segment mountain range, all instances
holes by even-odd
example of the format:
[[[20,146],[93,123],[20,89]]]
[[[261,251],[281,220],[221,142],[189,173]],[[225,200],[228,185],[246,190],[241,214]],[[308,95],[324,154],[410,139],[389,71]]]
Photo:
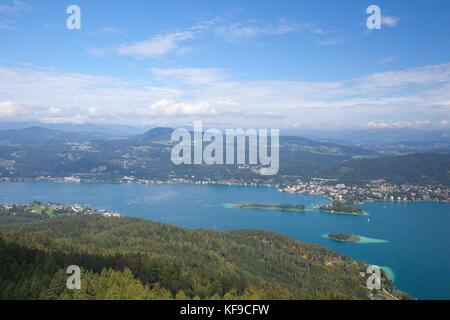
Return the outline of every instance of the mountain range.
[[[83,179],[106,181],[114,181],[126,176],[133,176],[139,179],[160,179],[187,178],[221,180],[232,179],[250,182],[258,181],[262,179],[255,171],[255,167],[241,167],[233,165],[214,166],[198,165],[187,165],[175,166],[170,159],[171,151],[174,144],[170,140],[173,129],[161,127],[150,130],[142,134],[133,135],[127,138],[117,138],[101,133],[74,132],[37,127],[0,131],[0,178],[35,178],[43,176],[57,178],[72,176],[78,176]],[[359,146],[345,145],[293,136],[280,136],[280,171],[278,175],[268,179],[273,182],[284,182],[294,179],[326,178],[348,183],[362,184],[374,179],[384,179],[393,183],[434,184],[449,185],[450,157],[449,153],[412,153],[400,156],[395,156]]]

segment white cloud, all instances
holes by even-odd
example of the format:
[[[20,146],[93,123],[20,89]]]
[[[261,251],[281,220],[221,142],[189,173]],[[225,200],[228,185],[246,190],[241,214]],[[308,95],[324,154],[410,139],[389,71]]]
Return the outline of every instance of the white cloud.
[[[11,101],[3,101],[5,102],[0,102],[0,115],[7,118],[16,115],[16,110],[13,106],[13,105]]]
[[[374,127],[427,125],[432,127],[448,117],[450,109],[450,63],[373,74],[345,81],[327,82],[291,81],[239,81],[230,79],[231,75],[221,69],[150,69],[156,80],[162,81],[160,86],[151,85],[119,78],[70,73],[32,66],[18,68],[0,67],[0,116],[18,120],[30,119],[51,122],[103,122],[133,124],[161,123],[170,124],[189,124],[191,118],[196,117],[216,123],[284,128],[300,124],[318,125],[324,124],[360,126],[369,124]],[[418,119],[440,119],[425,123],[414,123]],[[373,119],[391,119],[383,122],[373,122]]]
[[[28,112],[21,112],[19,119],[41,119],[47,121],[57,122],[74,118],[77,122],[82,119],[98,121],[99,118],[108,119],[114,118],[116,122],[125,122],[129,120],[120,118],[125,108],[135,108],[163,98],[169,96],[176,96],[176,90],[157,90],[137,84],[137,83],[118,78],[95,76],[84,74],[68,73],[52,70],[40,69],[35,67],[25,68],[0,67],[0,101],[6,101],[1,106],[1,114],[11,117],[20,115],[17,111],[13,112],[10,110],[20,110],[17,106],[30,105]],[[95,109],[91,106],[107,106],[103,110]]]
[[[23,104],[18,104],[11,101],[2,101],[4,102],[0,102],[0,118],[5,119],[12,119],[23,116],[24,115],[29,112],[29,107]]]
[[[7,20],[3,21],[0,21],[0,30],[4,30],[11,31],[17,29],[12,25],[11,21]]]
[[[253,20],[235,23],[214,23],[213,32],[227,41],[233,43],[245,40],[267,36],[277,36],[292,33],[303,33],[305,34],[319,45],[340,45],[345,41],[344,37],[336,35],[332,37],[329,35],[339,33],[335,30],[329,30],[318,27],[315,23],[307,22],[288,21],[284,19],[280,19],[277,23],[268,23],[257,20]]]
[[[48,114],[51,116],[57,116],[63,114],[63,110],[62,108],[54,107],[50,107],[48,110]]]
[[[381,21],[382,25],[385,25],[389,27],[393,27],[397,25],[399,22],[400,20],[401,19],[395,16],[382,16]]]
[[[29,11],[32,7],[27,4],[18,0],[14,0],[9,4],[0,5],[0,15],[3,15],[2,14],[11,16],[12,15],[16,15],[23,11]],[[0,23],[0,30],[11,31],[16,29],[15,25],[15,21],[14,21],[10,19],[3,19]]]
[[[373,91],[388,90],[391,88],[395,89],[400,87],[403,88],[407,88],[411,86],[431,86],[438,87],[445,84],[448,84],[450,79],[450,63],[445,64],[431,65],[421,67],[411,68],[399,71],[392,71],[374,74],[362,77],[358,79],[357,88]]]
[[[310,27],[312,28],[309,28],[311,33],[313,34],[320,35],[324,35],[336,32],[333,30],[323,30],[325,29]]]
[[[156,79],[160,80],[180,82],[188,83],[193,84],[206,84],[219,81],[225,79],[225,70],[221,69],[213,68],[186,68],[174,69],[175,68],[166,69],[154,68],[149,70],[152,72]]]
[[[29,11],[31,8],[31,6],[21,1],[17,0],[13,0],[11,4],[0,5],[0,13],[2,13],[10,15],[17,14],[22,11]]]
[[[87,48],[86,53],[99,57],[103,57],[112,52],[122,55],[131,56],[139,59],[160,57],[170,53],[175,53],[179,55],[183,55],[193,50],[193,46],[186,46],[187,40],[194,40],[201,35],[210,34],[215,35],[231,43],[235,43],[254,38],[259,38],[265,36],[277,36],[297,32],[304,32],[319,45],[338,45],[344,42],[345,39],[341,37],[328,38],[324,38],[337,31],[331,30],[325,30],[316,26],[314,23],[298,22],[289,22],[283,19],[279,19],[277,23],[268,23],[255,20],[251,20],[243,22],[226,22],[220,19],[204,21],[185,30],[169,32],[155,35],[145,40],[123,44],[115,48]],[[102,28],[90,34],[118,34],[123,31],[112,28]]]
[[[314,23],[298,22],[289,22],[283,19],[282,19],[277,23],[267,23],[255,20],[245,22],[229,23],[223,23],[216,25],[212,28],[214,33],[229,42],[238,42],[244,40],[266,36],[277,36],[297,32],[307,32],[319,36],[326,35],[335,31],[326,31],[320,28],[315,27]]]
[[[77,114],[73,116],[61,117],[45,117],[41,119],[40,120],[45,123],[67,123],[78,124],[82,124],[86,123],[89,119],[88,117],[78,114]]]
[[[330,46],[339,45],[343,43],[344,43],[345,39],[341,38],[331,38],[329,39],[316,39],[316,43],[319,45],[324,46]]]
[[[127,55],[132,56],[138,58],[157,57],[172,52],[178,48],[181,42],[194,38],[194,32],[190,31],[184,31],[182,32],[177,32],[157,35],[146,40],[125,45],[123,45],[116,49],[116,52],[121,55]]]
[[[429,127],[432,121],[428,120],[408,121],[397,121],[391,122],[380,120],[378,121],[372,121],[367,123],[365,127],[374,128],[424,128]]]
[[[86,51],[88,54],[94,56],[99,57],[103,57],[109,54],[109,50],[105,48],[87,48]]]
[[[164,116],[169,117],[192,116],[202,116],[217,115],[217,110],[208,102],[177,102],[167,99],[163,99],[158,101],[146,108],[139,108],[135,110],[136,116]]]
[[[391,57],[387,57],[381,60],[380,63],[382,64],[386,64],[394,62],[398,60],[397,57],[393,56],[389,56]]]
[[[274,25],[262,24],[257,22],[243,23],[235,23],[227,25],[221,25],[214,28],[215,34],[222,36],[229,41],[233,41],[251,38],[258,37],[266,35],[280,35],[297,31],[306,28],[306,25],[294,24],[290,24],[283,21],[278,24]]]

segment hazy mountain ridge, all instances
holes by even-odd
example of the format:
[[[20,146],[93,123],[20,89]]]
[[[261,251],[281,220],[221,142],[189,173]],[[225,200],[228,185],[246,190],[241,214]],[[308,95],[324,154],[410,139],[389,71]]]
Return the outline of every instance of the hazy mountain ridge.
[[[124,139],[109,139],[96,134],[78,133],[33,127],[25,129],[2,131],[0,135],[0,178],[34,178],[43,176],[64,177],[76,175],[82,178],[109,181],[116,180],[126,176],[133,176],[142,179],[157,179],[166,180],[172,178],[210,178],[215,180],[226,179],[239,179],[249,182],[262,179],[251,167],[243,168],[234,165],[218,166],[199,166],[189,165],[175,166],[170,159],[171,151],[174,144],[170,142],[171,128],[156,128],[139,135]],[[383,154],[359,147],[316,141],[307,138],[283,136],[280,139],[280,175],[269,178],[276,182],[285,182],[289,180],[286,176],[305,178],[326,178],[335,179],[349,183],[363,183],[373,179],[384,179],[397,183],[442,184],[449,185],[448,175],[450,159],[449,154],[427,154],[411,155],[404,157],[392,157],[380,158]]]
[[[317,129],[284,129],[280,131],[283,136],[296,137],[303,137],[307,139],[340,145],[359,147],[384,154],[397,155],[411,153],[431,153],[435,152],[442,153],[450,153],[450,130],[446,129],[436,130],[429,130],[409,128],[347,129],[337,130],[337,129],[315,128]],[[26,122],[0,122],[0,131],[24,129],[35,127],[73,132],[103,135],[113,138],[137,138],[144,136],[148,130],[146,126],[137,126],[114,124],[97,124],[87,123],[83,124],[63,123],[51,123],[33,122],[30,121]],[[172,129],[166,127],[161,129]]]
[[[23,129],[13,129],[4,131],[0,131],[0,140],[3,144],[20,145],[40,145],[55,144],[76,143],[80,143],[98,140],[105,140],[111,138],[108,135],[97,133],[73,132],[39,127],[31,127]]]

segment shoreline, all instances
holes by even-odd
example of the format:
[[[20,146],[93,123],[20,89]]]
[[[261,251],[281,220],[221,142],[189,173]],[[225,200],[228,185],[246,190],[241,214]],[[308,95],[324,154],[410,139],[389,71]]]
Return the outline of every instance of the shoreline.
[[[195,185],[199,185],[199,183],[187,182],[162,182],[158,183],[147,183],[145,184],[160,185]],[[90,181],[83,181],[79,183],[106,184],[143,184],[145,183],[129,182],[125,183],[116,181],[112,182]],[[57,183],[74,183],[72,182],[61,181],[47,180],[30,180],[28,181],[0,181],[0,182],[33,182],[37,183],[42,182],[46,183],[50,182]],[[272,188],[278,189],[272,186],[258,185],[259,186],[242,185],[248,187],[260,187],[269,188],[274,189]],[[381,200],[374,201],[369,202],[399,202],[401,201]],[[228,184],[214,183],[214,185],[223,186],[234,186]],[[419,201],[421,202],[435,203],[438,201]],[[322,211],[320,210],[316,209],[304,210],[307,211]],[[324,245],[324,247],[330,248],[330,246]],[[418,201],[407,201],[410,202],[420,202]],[[363,241],[359,241],[360,244],[364,243]],[[311,241],[307,243],[317,243]],[[308,193],[304,195],[312,195]],[[331,249],[337,251],[337,249]],[[390,242],[388,241],[382,241],[385,242]],[[401,202],[406,202],[405,200]],[[145,219],[148,220],[150,219]]]
[[[59,215],[62,216],[80,215],[89,216],[101,216],[105,218],[115,218],[136,219],[148,221],[160,224],[164,223],[153,220],[145,218],[128,216],[120,214],[116,215],[108,215],[98,211],[88,206],[84,206],[80,208],[87,210],[87,212],[63,213]],[[335,249],[333,249],[325,245],[312,243],[307,241],[297,239],[291,236],[287,235],[286,236],[293,240],[300,242],[304,244],[313,244],[324,248],[328,248],[333,251],[337,253],[340,257],[349,257],[355,261],[359,263],[368,264],[360,258],[354,258],[350,256]],[[46,206],[50,206],[52,205],[60,207],[68,211],[72,210],[72,208],[77,204],[67,205],[56,203],[47,202],[49,203],[32,202],[34,203],[29,203],[15,204],[21,206],[28,206],[30,207],[34,205]],[[39,215],[44,214],[49,216],[49,218],[53,218],[58,217],[48,212],[43,211],[41,212],[35,213]],[[328,239],[339,242],[358,242],[360,241],[344,241],[336,239],[329,237],[329,234],[325,234]],[[168,224],[177,228],[189,230],[193,230],[192,228],[188,228],[180,226],[173,224]],[[226,230],[214,230],[215,232],[224,233],[229,232]],[[258,229],[235,229],[238,230],[247,230],[249,231]],[[197,228],[200,230],[211,230],[206,228]],[[359,239],[360,236],[355,235],[351,235],[352,237],[356,237]],[[398,292],[402,292],[398,288],[394,287]],[[274,231],[269,230],[267,231],[278,233]],[[385,267],[380,267],[384,270]]]
[[[263,187],[276,189],[278,192],[292,194],[321,196],[331,201],[336,200],[323,194],[311,193],[294,193],[283,191],[278,185],[269,183],[267,184],[245,183],[232,182],[228,183],[224,182],[206,181],[197,182],[191,181],[149,181],[151,180],[143,181],[128,181],[106,180],[87,180],[79,179],[79,181],[72,181],[64,180],[64,178],[53,178],[41,179],[21,178],[20,180],[7,178],[0,178],[0,183],[5,182],[43,182],[66,183],[70,183],[79,184],[83,183],[114,184],[130,184],[153,185],[175,185],[179,184],[200,185],[210,185],[231,186],[254,187]],[[363,205],[369,203],[380,202],[403,203],[428,203],[426,202],[435,203],[450,203],[450,200],[443,200],[439,201],[433,200],[407,200],[375,199],[368,199],[362,202],[358,202],[354,205]],[[324,212],[341,214],[356,215],[370,215],[366,212],[363,214],[356,214],[340,212],[335,212],[320,210]]]

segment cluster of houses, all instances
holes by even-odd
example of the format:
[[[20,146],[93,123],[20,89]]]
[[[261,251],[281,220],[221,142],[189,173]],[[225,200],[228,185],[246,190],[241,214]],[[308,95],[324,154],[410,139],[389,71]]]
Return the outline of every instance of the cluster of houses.
[[[381,200],[400,201],[450,201],[449,192],[448,188],[436,186],[417,186],[404,184],[400,185],[394,185],[382,180],[375,180],[363,186],[358,186],[354,185],[350,186],[343,184],[332,184],[328,181],[323,179],[316,179],[311,181],[299,181],[295,184],[281,187],[280,191],[284,192],[302,194],[312,194],[321,195],[333,200],[342,200],[349,199],[361,201]]]
[[[87,215],[100,214],[106,217],[121,217],[123,214],[116,212],[111,212],[104,210],[98,211],[85,206],[82,206],[78,204],[70,205],[65,205],[50,203],[44,205],[55,212],[59,212],[77,214],[83,214]],[[5,211],[9,211],[14,208],[10,205],[4,204],[0,204],[0,209],[7,210]],[[20,204],[17,206],[24,206],[22,207],[31,206],[30,204]],[[37,214],[36,210],[30,210],[29,213],[33,214]]]

